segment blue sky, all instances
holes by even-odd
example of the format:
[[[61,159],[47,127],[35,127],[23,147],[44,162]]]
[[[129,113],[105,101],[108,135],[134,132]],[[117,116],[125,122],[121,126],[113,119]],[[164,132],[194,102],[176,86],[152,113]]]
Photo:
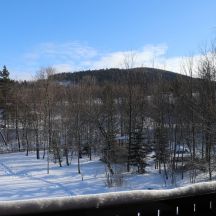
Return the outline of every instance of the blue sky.
[[[133,66],[153,66],[178,71],[179,67],[178,65],[181,58],[192,54],[199,55],[199,48],[203,46],[208,41],[216,37],[216,0],[0,0],[0,26],[1,30],[0,39],[0,65],[7,65],[11,73],[11,77],[17,79],[31,79],[41,67],[51,66],[55,67],[57,71],[73,71],[87,69],[117,67],[124,67],[125,56],[134,55],[136,60]]]

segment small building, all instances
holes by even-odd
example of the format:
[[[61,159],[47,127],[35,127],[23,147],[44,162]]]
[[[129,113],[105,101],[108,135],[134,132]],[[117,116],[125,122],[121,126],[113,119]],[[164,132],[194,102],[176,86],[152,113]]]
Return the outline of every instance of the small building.
[[[123,135],[117,134],[115,138],[114,139],[116,143],[120,146],[126,146],[128,143],[129,138],[128,135]]]

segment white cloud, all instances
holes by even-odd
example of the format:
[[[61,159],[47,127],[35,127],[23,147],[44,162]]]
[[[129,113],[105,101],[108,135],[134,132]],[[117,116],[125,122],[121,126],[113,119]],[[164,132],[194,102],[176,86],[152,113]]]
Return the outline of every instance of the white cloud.
[[[183,64],[190,58],[192,57],[188,56],[188,57],[184,56],[168,57],[166,55],[168,48],[169,47],[165,44],[161,44],[157,45],[147,45],[142,48],[143,49],[127,51],[122,51],[114,52],[106,54],[97,60],[90,63],[88,64],[93,68],[97,69],[104,68],[109,68],[116,67],[123,68],[127,67],[124,61],[133,67],[153,67],[168,70],[179,73],[184,73],[182,65]],[[200,56],[198,55],[193,58],[196,65]],[[130,61],[134,61],[131,64]]]
[[[144,46],[142,49],[138,50],[124,51],[120,51],[106,54],[97,60],[93,62],[92,63],[92,67],[95,68],[105,68],[118,67],[123,68],[127,65],[124,64],[132,64],[131,66],[137,67],[146,66],[153,66],[154,62],[158,59],[163,58],[163,55],[165,55],[167,50],[167,46],[165,44],[161,44],[156,46],[150,45]],[[132,61],[134,62],[129,62]]]
[[[33,80],[34,78],[34,73],[37,71],[32,72],[34,71],[30,69],[28,70],[21,69],[15,68],[11,68],[10,73],[10,77],[15,80]]]
[[[54,67],[58,73],[63,72],[73,71],[74,67],[70,64],[58,64],[54,65]]]
[[[40,44],[39,48],[39,52],[43,55],[45,56],[48,55],[49,57],[58,58],[62,58],[62,57],[69,60],[74,59],[79,59],[83,57],[87,58],[91,58],[95,56],[97,53],[97,51],[93,48],[89,46],[84,44],[84,45],[78,42],[69,42],[67,43],[59,43],[61,44],[55,43],[46,43]]]
[[[79,62],[84,60],[82,59],[91,59],[97,55],[97,50],[85,44],[83,44],[76,42],[69,42],[67,43],[42,43],[33,48],[32,50],[28,52],[23,55],[23,61],[28,62],[26,63],[30,66],[37,66],[38,68],[42,66],[52,65],[63,65],[61,66],[70,65],[79,65]]]

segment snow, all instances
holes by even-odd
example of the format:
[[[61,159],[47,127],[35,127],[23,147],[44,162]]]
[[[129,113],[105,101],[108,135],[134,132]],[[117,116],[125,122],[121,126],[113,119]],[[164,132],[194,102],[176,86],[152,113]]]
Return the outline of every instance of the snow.
[[[115,140],[124,140],[126,141],[130,138],[126,135],[122,135],[118,134],[115,138]]]
[[[178,189],[166,190],[175,187],[189,184],[188,178],[187,178],[176,185],[172,185],[168,182],[165,182],[163,176],[158,174],[158,170],[155,170],[152,162],[147,166],[145,174],[139,175],[136,173],[122,173],[123,177],[123,183],[121,186],[109,187],[106,185],[105,166],[99,159],[99,157],[94,157],[92,161],[87,158],[81,158],[81,174],[78,174],[77,169],[77,158],[75,157],[71,162],[70,166],[63,165],[63,167],[60,167],[52,162],[50,162],[50,171],[47,175],[47,161],[44,159],[37,160],[35,154],[31,154],[27,157],[23,151],[19,153],[1,154],[0,157],[0,201],[26,200],[35,199],[63,197],[73,198],[74,197],[87,197],[91,194],[100,194],[100,201],[104,196],[106,197],[109,195],[101,195],[102,193],[137,190],[138,191],[133,191],[133,194],[151,194],[148,196],[155,196],[155,194],[169,194],[171,190],[172,192]],[[211,188],[216,188],[215,183],[206,183],[211,184]],[[193,191],[189,185],[187,190]],[[185,189],[180,188],[181,193],[183,193]],[[120,196],[128,192],[121,192],[119,196]],[[96,195],[94,195],[95,199],[99,199]],[[147,190],[141,192],[141,190],[145,189]],[[204,179],[203,177],[199,179]]]
[[[188,155],[190,151],[188,147],[181,145],[177,145],[176,148],[176,152],[177,154],[181,154],[184,153],[182,154],[188,153]]]
[[[37,199],[24,200],[14,201],[4,201],[0,202],[1,215],[8,215],[27,214],[43,212],[49,212],[61,210],[61,211],[71,209],[78,209],[97,208],[123,204],[127,204],[129,199],[131,204],[132,203],[142,202],[143,203],[151,201],[156,201],[175,198],[176,197],[182,197],[190,195],[194,195],[214,192],[216,188],[216,182],[208,182],[204,183],[200,183],[180,188],[173,189],[167,190],[154,190],[150,191],[146,190],[141,190],[126,192],[116,192],[100,194],[90,195],[81,195],[70,197],[53,198]]]

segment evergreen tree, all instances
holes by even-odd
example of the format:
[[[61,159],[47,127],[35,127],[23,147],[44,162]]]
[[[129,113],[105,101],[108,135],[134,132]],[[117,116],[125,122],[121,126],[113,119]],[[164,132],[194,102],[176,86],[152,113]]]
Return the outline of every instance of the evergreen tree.
[[[0,106],[3,110],[3,116],[2,120],[4,121],[4,125],[7,125],[7,123],[9,116],[9,110],[12,108],[7,105],[7,104],[10,92],[10,85],[9,72],[6,66],[4,65],[2,70],[0,72]]]
[[[131,140],[130,157],[130,165],[135,166],[137,166],[137,169],[138,173],[143,173],[145,172],[145,168],[147,164],[146,163],[146,157],[147,151],[145,143],[146,138],[142,130],[140,129],[136,129],[131,135]]]
[[[6,66],[4,64],[2,71],[0,71],[0,80],[4,82],[8,81],[9,79],[9,72]]]

